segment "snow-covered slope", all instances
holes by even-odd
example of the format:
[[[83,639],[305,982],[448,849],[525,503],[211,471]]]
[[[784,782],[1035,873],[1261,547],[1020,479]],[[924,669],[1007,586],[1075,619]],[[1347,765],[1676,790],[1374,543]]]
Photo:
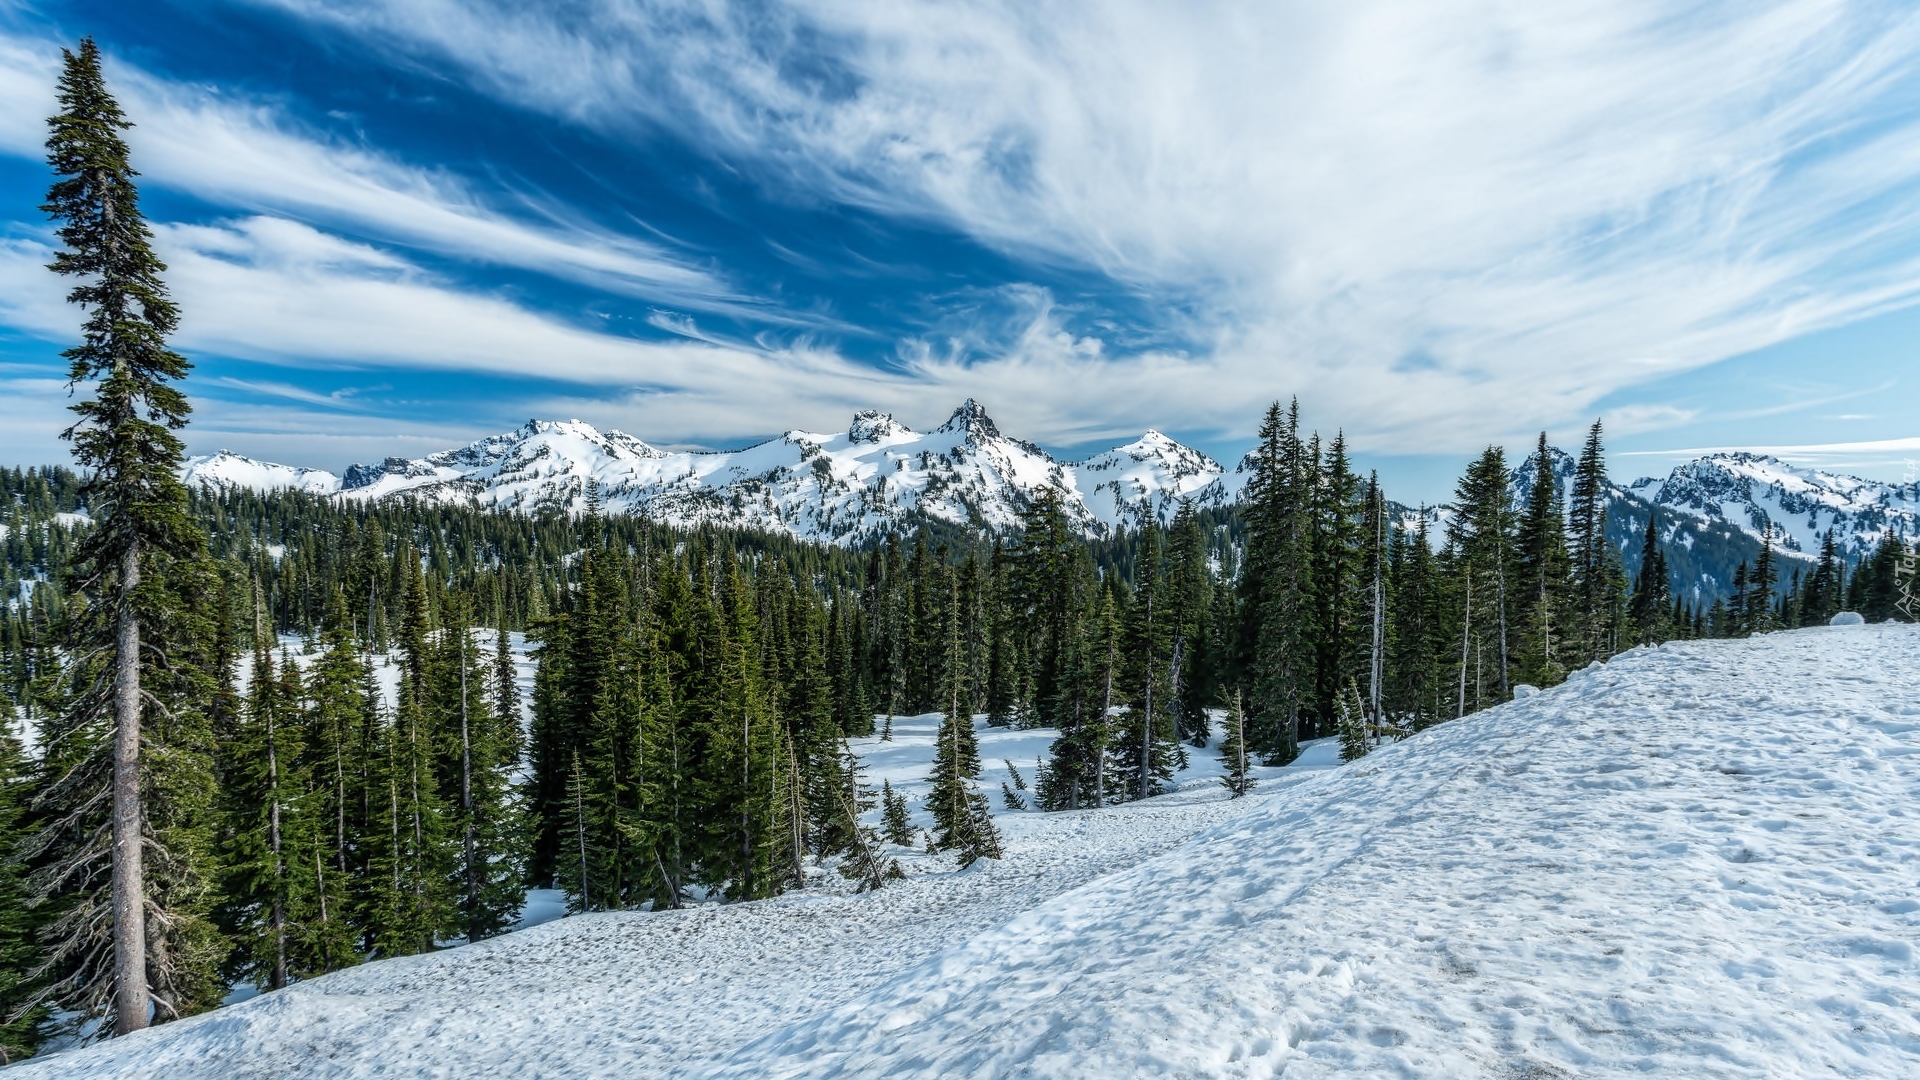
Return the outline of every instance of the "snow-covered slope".
[[[1888,528],[1908,540],[1920,535],[1920,484],[1895,485],[1789,465],[1770,456],[1747,453],[1722,453],[1702,457],[1674,469],[1667,477],[1636,480],[1629,491],[1661,508],[1705,521],[1728,523],[1758,540],[1770,534],[1776,547],[1810,556],[1818,554],[1824,534],[1831,529],[1842,557],[1854,562],[1873,551]]]
[[[291,490],[320,495],[334,494],[340,487],[340,478],[324,470],[294,467],[259,461],[222,449],[215,455],[189,458],[183,477],[190,485],[208,488],[218,491],[235,490],[272,491]]]
[[[665,452],[618,431],[601,432],[581,421],[532,421],[517,430],[419,459],[390,458],[376,466],[353,465],[341,475],[258,462],[228,453],[190,460],[184,475],[189,484],[269,490],[289,488],[346,499],[404,497],[526,511],[584,509],[592,485],[610,511],[639,512],[679,525],[712,524],[769,529],[805,538],[853,545],[899,529],[922,517],[965,526],[1010,529],[1029,500],[1045,487],[1058,491],[1071,517],[1087,535],[1107,535],[1118,525],[1139,523],[1147,513],[1168,521],[1183,497],[1200,506],[1225,504],[1234,495],[1233,481],[1217,462],[1157,432],[1078,465],[1058,462],[1034,444],[1005,436],[977,403],[968,400],[934,431],[917,433],[885,414],[863,411],[842,434],[795,431],[744,450],[721,453]]]
[[[19,1067],[20,1077],[881,1077],[1782,1076],[1920,1076],[1914,940],[1920,936],[1920,628],[1891,625],[1813,630],[1634,651],[1537,696],[1446,725],[1343,768],[1270,772],[1251,798],[1227,803],[1214,783],[1142,803],[1069,814],[1007,814],[1008,858],[960,872],[923,873],[874,895],[819,888],[756,904],[569,918],[478,945],[336,973],[205,1016]],[[899,725],[901,747],[859,746],[880,773],[902,769],[929,722]],[[983,733],[983,761],[1033,753],[1031,733]]]

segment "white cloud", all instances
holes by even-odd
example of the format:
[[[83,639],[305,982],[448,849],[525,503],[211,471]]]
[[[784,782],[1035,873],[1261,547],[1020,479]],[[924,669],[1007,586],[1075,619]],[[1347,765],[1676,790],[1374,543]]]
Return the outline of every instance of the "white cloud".
[[[1647,0],[1337,0],[1318,4],[817,0],[761,5],[608,2],[550,9],[493,3],[273,0],[313,19],[463,69],[474,83],[515,103],[616,133],[647,125],[672,127],[780,184],[944,222],[1022,256],[1094,266],[1152,296],[1194,303],[1204,346],[1192,356],[1089,354],[1095,342],[1063,342],[1044,319],[1014,355],[965,368],[922,362],[920,377],[982,386],[1032,412],[1041,438],[1156,424],[1244,432],[1257,400],[1295,392],[1378,451],[1458,450],[1586,415],[1596,401],[1623,388],[1920,299],[1920,17],[1907,7],[1826,0],[1685,4]],[[1395,370],[1414,353],[1431,360],[1425,370]]]
[[[382,241],[409,245],[475,261],[538,271],[601,288],[699,308],[735,308],[750,302],[730,291],[713,270],[660,247],[584,223],[553,202],[529,195],[516,197],[518,217],[482,199],[460,178],[445,171],[402,163],[388,154],[301,126],[276,105],[239,98],[212,87],[169,82],[109,57],[108,77],[127,114],[137,122],[125,135],[145,180],[233,209],[260,211],[353,230]],[[0,35],[0,98],[10,106],[0,118],[0,151],[39,160],[44,154],[44,117],[56,110],[52,83],[58,68],[58,45],[40,39]]]
[[[157,225],[155,247],[169,265],[167,280],[183,316],[174,344],[190,356],[208,354],[303,368],[391,368],[572,383],[582,388],[582,415],[598,416],[591,403],[616,394],[624,414],[644,421],[636,433],[669,442],[726,442],[804,422],[843,421],[848,402],[898,403],[940,400],[946,392],[909,374],[881,372],[808,347],[759,348],[682,340],[656,344],[570,325],[494,295],[458,288],[385,251],[347,241],[285,218],[254,217],[214,226]],[[18,238],[0,243],[0,319],[57,340],[77,335],[80,313],[64,303],[62,285],[43,269],[51,253],[43,243]],[[540,399],[500,401],[487,414],[432,428],[476,433],[496,422],[554,415],[571,404],[542,390]],[[260,407],[277,424],[302,414],[299,431],[322,430],[335,423],[336,404],[307,401],[328,411]],[[202,416],[189,436],[197,448],[218,435]],[[43,431],[21,443],[58,451]],[[363,433],[393,421],[368,421],[351,429]],[[267,388],[254,390],[265,397],[299,397]],[[246,433],[261,437],[274,428],[255,424]],[[407,421],[398,430],[423,427]]]

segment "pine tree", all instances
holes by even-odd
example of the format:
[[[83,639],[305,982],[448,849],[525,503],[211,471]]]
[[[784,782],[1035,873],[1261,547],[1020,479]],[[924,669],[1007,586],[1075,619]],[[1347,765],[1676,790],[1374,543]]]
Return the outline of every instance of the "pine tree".
[[[1204,705],[1211,689],[1206,678],[1207,648],[1207,621],[1212,605],[1212,582],[1209,574],[1206,538],[1190,501],[1182,499],[1170,530],[1169,571],[1167,581],[1167,622],[1170,640],[1167,689],[1178,737],[1198,747],[1206,745],[1210,732]]]
[[[784,838],[780,827],[784,822],[779,796],[780,729],[769,708],[760,671],[757,616],[739,567],[728,567],[723,609],[715,609],[703,633],[710,688],[699,697],[705,759],[702,765],[702,819],[707,826],[699,868],[707,883],[737,900],[764,898],[776,894],[782,882],[773,872],[773,861]]]
[[[37,973],[40,957],[35,941],[39,920],[27,904],[29,895],[20,864],[11,856],[29,834],[27,811],[36,779],[9,722],[0,728],[0,957],[0,1064],[10,1064],[32,1055],[42,1042],[42,1026],[50,1012],[44,1003],[44,978]]]
[[[1608,486],[1603,453],[1601,421],[1593,422],[1573,476],[1569,522],[1572,573],[1570,593],[1573,608],[1569,635],[1574,645],[1569,654],[1578,658],[1569,667],[1607,658],[1614,649],[1610,634],[1624,577],[1606,537]]]
[[[1672,600],[1667,564],[1657,530],[1657,515],[1650,514],[1643,540],[1639,573],[1629,611],[1629,617],[1639,644],[1656,644],[1667,639],[1670,633],[1669,607]]]
[[[1297,401],[1283,414],[1277,402],[1269,408],[1260,430],[1254,472],[1245,494],[1246,554],[1240,577],[1240,663],[1248,699],[1252,742],[1272,764],[1288,764],[1297,754],[1302,714],[1311,690],[1310,644],[1312,629],[1309,526],[1314,468],[1300,437]]]
[[[1742,598],[1746,633],[1766,633],[1778,628],[1773,607],[1773,593],[1778,577],[1773,558],[1770,530],[1763,538],[1763,547],[1747,580],[1747,592]]]
[[[840,829],[846,838],[842,861],[838,869],[843,876],[858,883],[860,892],[881,889],[888,881],[902,879],[905,875],[896,859],[885,854],[881,847],[882,837],[879,830],[859,822],[860,815],[872,805],[869,790],[860,781],[860,763],[848,745],[842,742],[840,749],[844,782],[831,793],[842,819]]]
[[[313,910],[296,948],[305,972],[317,974],[358,963],[358,930],[351,913],[353,880],[363,871],[354,843],[365,827],[366,792],[362,783],[367,749],[366,721],[371,707],[364,688],[371,672],[357,648],[344,599],[336,591],[321,638],[323,651],[308,673],[299,736],[302,751],[296,765],[308,778],[313,829]]]
[[[882,831],[888,842],[900,846],[912,846],[917,832],[911,821],[910,810],[906,797],[891,788],[890,782],[883,780],[882,797]]]
[[[1842,601],[1842,569],[1837,554],[1831,527],[1823,536],[1819,558],[1814,571],[1806,580],[1805,589],[1800,607],[1800,625],[1805,626],[1825,625],[1840,610]]]
[[[227,899],[233,914],[224,920],[237,948],[236,974],[265,990],[283,989],[290,981],[289,953],[293,922],[304,891],[297,877],[306,852],[294,849],[291,821],[294,806],[306,793],[306,781],[297,766],[302,751],[297,742],[297,695],[282,674],[290,659],[276,670],[269,644],[263,636],[256,641],[254,662],[242,721],[231,743],[223,747],[221,799],[229,826],[224,861],[228,872]]]
[[[470,601],[462,595],[449,603],[431,666],[428,693],[434,728],[441,733],[437,783],[450,794],[449,830],[458,834],[459,856],[451,886],[459,913],[460,929],[471,942],[509,929],[522,905],[520,853],[516,827],[519,810],[511,784],[512,771],[519,765],[516,718],[496,714],[489,699],[486,673],[472,638]]]
[[[1567,675],[1567,657],[1574,655],[1568,648],[1567,594],[1569,566],[1565,516],[1551,450],[1542,431],[1531,459],[1532,479],[1520,517],[1516,541],[1516,604],[1519,627],[1515,651],[1516,681],[1540,687],[1556,685]]]
[[[1511,688],[1509,574],[1518,561],[1514,552],[1513,519],[1508,491],[1504,454],[1500,447],[1489,447],[1467,470],[1456,491],[1457,512],[1447,531],[1462,574],[1462,628],[1457,715],[1506,700]]]
[[[1116,745],[1116,773],[1123,781],[1128,799],[1143,799],[1159,792],[1159,783],[1173,776],[1178,735],[1168,708],[1172,699],[1166,662],[1170,631],[1162,596],[1165,591],[1157,529],[1150,524],[1141,531],[1134,597],[1129,604],[1124,648],[1128,714],[1127,729]]]
[[[449,838],[449,815],[440,785],[442,732],[437,730],[429,682],[427,593],[414,558],[403,565],[402,594],[406,604],[401,616],[401,678],[397,704],[389,721],[376,716],[372,724],[367,782],[368,822],[361,840],[368,854],[359,907],[367,945],[377,956],[386,957],[431,951],[445,935],[460,933],[453,882],[458,864],[458,833]]]
[[[189,671],[184,662],[168,665],[166,631],[205,542],[188,517],[187,494],[178,477],[184,449],[175,431],[185,425],[191,407],[173,383],[187,375],[189,363],[165,344],[179,317],[160,277],[165,265],[154,255],[121,131],[131,126],[103,82],[98,51],[90,37],[65,55],[58,95],[60,113],[49,121],[48,160],[57,178],[42,209],[61,223],[53,272],[82,279],[67,298],[88,311],[81,344],[65,351],[71,386],[93,385],[94,396],[73,406],[78,421],[65,432],[80,466],[91,474],[84,489],[94,524],[76,552],[75,572],[91,599],[89,616],[76,624],[75,653],[105,649],[111,666],[85,667],[63,726],[78,745],[102,722],[112,729],[48,789],[49,832],[38,845],[57,867],[39,878],[40,888],[60,890],[85,882],[86,895],[64,896],[49,955],[62,974],[51,990],[63,1005],[85,1015],[109,1018],[115,1035],[145,1028],[156,1010],[161,1019],[201,1009],[217,996],[209,946],[206,831],[212,781],[197,699],[176,699],[168,686]],[[93,811],[103,797],[112,804],[103,834]],[[143,761],[142,744],[166,748],[161,762]],[[173,857],[151,866],[143,855],[150,844]]]
[[[1357,689],[1350,685],[1348,691],[1342,694],[1338,702],[1338,732],[1342,762],[1349,762],[1368,755],[1372,747],[1372,735]]]
[[[972,719],[960,697],[962,675],[958,661],[960,635],[957,612],[948,616],[942,636],[947,640],[949,661],[944,696],[945,711],[937,736],[928,806],[936,825],[932,840],[935,849],[956,851],[961,865],[967,866],[980,857],[1000,857],[1000,838],[985,796],[973,787],[981,771]]]

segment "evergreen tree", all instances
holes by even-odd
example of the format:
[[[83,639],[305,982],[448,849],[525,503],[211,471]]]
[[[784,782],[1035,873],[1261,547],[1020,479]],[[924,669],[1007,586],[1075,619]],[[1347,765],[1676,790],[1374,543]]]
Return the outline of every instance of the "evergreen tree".
[[[1254,470],[1245,494],[1246,554],[1240,577],[1240,664],[1248,701],[1253,744],[1273,764],[1287,764],[1297,755],[1302,713],[1311,690],[1310,642],[1312,630],[1309,523],[1314,469],[1299,434],[1297,401],[1284,414],[1276,402],[1269,409],[1260,429]]]
[[[221,803],[228,825],[223,861],[228,875],[225,929],[236,940],[235,974],[267,991],[284,988],[290,981],[290,947],[310,889],[304,874],[306,853],[297,842],[307,830],[295,826],[295,807],[304,801],[308,783],[298,764],[302,756],[296,720],[299,704],[285,660],[277,671],[268,641],[257,639],[246,707],[233,739],[223,749]]]
[[[459,913],[459,928],[471,942],[508,930],[524,902],[517,826],[519,809],[510,780],[519,760],[516,718],[496,713],[489,698],[486,672],[473,639],[470,601],[463,595],[450,601],[431,667],[429,694],[434,726],[441,734],[437,783],[451,794],[449,829],[458,833],[459,857],[451,887]]]
[[[756,899],[774,895],[783,884],[774,872],[774,861],[783,840],[784,813],[780,798],[780,729],[769,708],[759,666],[758,624],[750,594],[738,566],[727,568],[723,607],[715,607],[703,633],[709,687],[697,704],[706,755],[702,767],[702,814],[706,829],[699,868],[706,882],[733,899]]]
[[[188,362],[165,345],[179,314],[167,295],[120,131],[131,126],[103,82],[98,51],[90,37],[65,55],[57,92],[60,112],[49,121],[48,161],[57,177],[43,209],[58,222],[61,244],[50,269],[82,279],[67,298],[87,311],[82,343],[65,351],[72,387],[92,384],[94,396],[73,406],[78,421],[64,433],[89,478],[84,489],[94,524],[76,552],[75,579],[89,598],[89,616],[75,623],[75,653],[104,649],[112,663],[82,670],[62,733],[92,745],[88,757],[72,762],[49,789],[48,834],[40,844],[56,867],[39,879],[41,889],[60,891],[63,914],[49,925],[50,955],[62,973],[51,989],[63,1007],[110,1020],[115,1035],[146,1027],[156,1010],[161,1019],[197,1010],[216,1000],[207,862],[212,774],[207,762],[202,696],[178,698],[169,690],[195,691],[204,671],[187,677],[186,656],[167,664],[168,630],[181,627],[178,590],[199,576],[204,540],[188,516],[187,493],[178,478],[184,447],[175,432],[186,424],[190,406],[173,383],[187,375]],[[150,866],[144,852],[149,845],[174,857]],[[94,811],[103,801],[111,804],[103,830]],[[158,751],[159,761],[143,760],[143,744]],[[91,738],[100,724],[110,725],[110,737]]]
[[[882,832],[888,842],[900,846],[912,846],[917,832],[911,821],[910,810],[906,797],[892,789],[889,782],[883,780],[882,798]]]
[[[1521,511],[1515,549],[1519,630],[1515,653],[1516,681],[1540,687],[1557,685],[1567,673],[1568,643],[1567,594],[1569,566],[1565,516],[1552,454],[1543,431],[1530,461],[1532,476],[1525,507]]]
[[[1136,569],[1137,584],[1128,611],[1124,648],[1127,710],[1127,729],[1115,746],[1116,775],[1123,783],[1127,799],[1143,799],[1159,792],[1159,784],[1173,776],[1178,738],[1170,708],[1172,697],[1166,662],[1171,629],[1162,597],[1165,591],[1157,529],[1149,524],[1141,532]]]
[[[1838,558],[1831,527],[1823,537],[1819,558],[1813,573],[1806,578],[1800,608],[1800,626],[1825,625],[1840,610],[1842,601],[1842,567]]]
[[[1456,490],[1456,514],[1447,531],[1460,570],[1465,576],[1461,584],[1462,616],[1458,713],[1470,712],[1507,699],[1511,688],[1509,574],[1518,561],[1514,553],[1513,518],[1508,491],[1504,452],[1498,447],[1489,447],[1467,470]]]
[[[1349,762],[1368,755],[1372,747],[1372,734],[1356,688],[1350,687],[1347,693],[1342,694],[1338,703],[1338,732],[1342,762]]]
[[[313,912],[300,929],[296,950],[304,973],[318,974],[357,963],[359,930],[352,917],[353,881],[364,871],[355,842],[367,826],[364,776],[367,748],[367,721],[371,707],[365,688],[371,672],[357,648],[344,598],[335,592],[321,640],[323,651],[308,673],[304,693],[305,706],[300,717],[298,769],[304,773],[310,793],[306,800],[312,829]]]
[[[1656,644],[1667,639],[1670,633],[1670,606],[1672,599],[1667,565],[1657,529],[1657,515],[1650,514],[1643,540],[1639,573],[1629,612],[1638,644]]]
[[[1774,586],[1778,579],[1772,550],[1770,530],[1763,538],[1763,547],[1746,582],[1747,591],[1741,598],[1744,615],[1743,624],[1746,633],[1765,633],[1777,628],[1773,602]]]
[[[1594,421],[1574,472],[1569,523],[1571,566],[1570,595],[1572,610],[1568,634],[1573,643],[1569,654],[1578,658],[1569,667],[1607,658],[1614,649],[1614,635],[1624,576],[1606,537],[1608,482],[1605,468],[1601,421]]]
[[[981,770],[972,720],[960,698],[961,674],[957,659],[950,659],[945,688],[945,712],[937,735],[928,805],[936,824],[932,842],[935,849],[956,851],[962,867],[981,857],[1000,857],[1000,839],[985,796],[974,788]],[[960,635],[957,614],[950,614],[942,635],[949,643],[949,658],[957,658]]]
[[[843,742],[840,746],[844,781],[833,793],[833,800],[842,818],[841,829],[847,839],[839,871],[844,877],[859,883],[860,891],[869,891],[881,888],[889,881],[903,879],[905,875],[896,859],[885,854],[881,847],[882,837],[879,830],[860,823],[860,815],[871,806],[872,798],[860,780],[860,764],[852,749]]]
[[[36,779],[18,740],[8,724],[0,727],[0,1064],[10,1064],[32,1055],[42,1042],[42,1026],[50,1012],[44,1003],[44,978],[37,972],[41,956],[36,946],[37,914],[26,905],[29,895],[20,864],[11,856],[29,836],[27,809]]]

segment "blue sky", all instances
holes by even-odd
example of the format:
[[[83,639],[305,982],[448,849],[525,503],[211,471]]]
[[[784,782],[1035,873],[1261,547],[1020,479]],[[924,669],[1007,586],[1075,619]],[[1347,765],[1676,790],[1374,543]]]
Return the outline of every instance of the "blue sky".
[[[1070,457],[1159,428],[1230,461],[1245,448],[1265,401],[1298,394],[1310,424],[1347,437],[1405,501],[1442,498],[1466,457],[1493,441],[1522,451],[1539,429],[1565,445],[1602,415],[1619,475],[1655,474],[1703,448],[1764,447],[1789,460],[1897,480],[1920,449],[1920,14],[1909,5],[1806,0],[1728,2],[1377,0],[1293,4],[903,0],[515,4],[453,1],[0,3],[0,461],[58,461],[66,393],[57,356],[79,321],[49,273],[41,147],[59,46],[91,32],[109,55],[109,79],[138,127],[129,135],[195,367],[190,445],[324,467],[438,449],[535,417],[578,417],[667,446],[736,447],[791,427],[836,431],[863,406],[927,427],[972,395],[1013,432]]]

